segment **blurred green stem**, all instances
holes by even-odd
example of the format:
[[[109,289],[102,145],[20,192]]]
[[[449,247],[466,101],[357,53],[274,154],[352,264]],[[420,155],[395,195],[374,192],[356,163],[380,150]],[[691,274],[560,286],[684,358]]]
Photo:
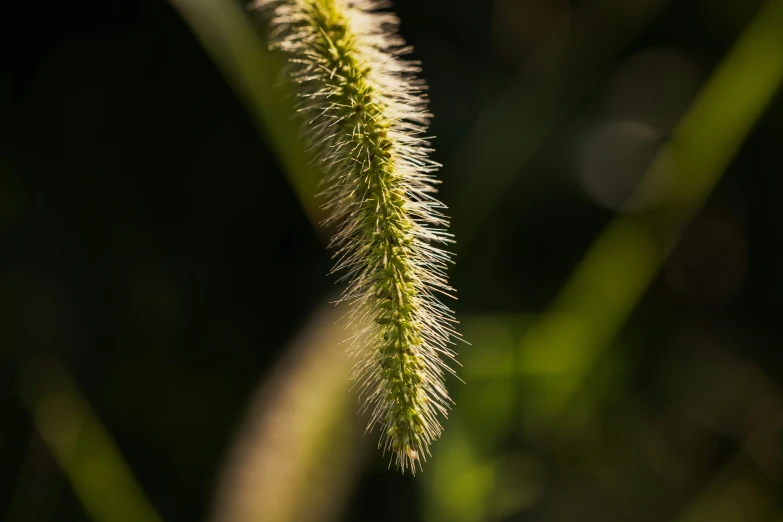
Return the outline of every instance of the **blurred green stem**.
[[[341,342],[345,333],[342,324],[338,324],[339,313],[331,303],[324,302],[305,326],[301,335],[289,348],[270,376],[262,381],[221,474],[211,517],[212,522],[327,522],[337,520],[353,484],[360,459],[361,438],[347,379],[350,365]]]
[[[637,214],[619,216],[602,232],[559,294],[550,310],[523,337],[520,350],[527,372],[547,375],[545,389],[535,395],[540,406],[531,410],[547,418],[557,413],[574,395],[584,378],[616,334],[646,290],[682,232],[701,207],[736,153],[780,87],[783,75],[783,0],[771,0],[759,12],[715,71],[650,168],[638,189],[640,193],[649,193],[652,187],[663,187],[665,192],[658,203],[648,210]]]
[[[79,391],[64,366],[55,359],[44,359],[30,362],[22,374],[20,381],[20,394],[34,420],[36,428],[54,456],[88,514],[96,522],[160,522],[161,518],[145,496],[111,437]]]
[[[277,155],[284,169],[302,207],[317,233],[322,236],[327,232],[319,224],[325,216],[315,200],[316,189],[321,176],[310,163],[310,158],[299,139],[299,122],[293,118],[293,100],[287,99],[287,93],[281,72],[284,64],[279,62],[267,49],[266,44],[255,29],[247,12],[242,10],[239,3],[232,0],[171,0],[171,3],[188,25],[252,115],[260,131],[269,139],[271,148]]]

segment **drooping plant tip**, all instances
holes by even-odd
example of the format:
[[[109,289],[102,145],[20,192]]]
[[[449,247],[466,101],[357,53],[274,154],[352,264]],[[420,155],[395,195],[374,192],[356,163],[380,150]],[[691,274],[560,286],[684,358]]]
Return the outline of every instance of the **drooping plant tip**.
[[[428,158],[429,144],[423,136],[430,120],[416,63],[400,59],[409,50],[397,33],[398,19],[391,13],[379,11],[386,3],[374,0],[259,0],[255,5],[269,16],[271,46],[289,56],[289,71],[297,89],[297,108],[304,116],[304,134],[324,172],[326,223],[337,228],[330,245],[337,259],[334,269],[348,283],[341,300],[350,303],[349,322],[355,330],[349,342],[356,361],[352,378],[357,382],[364,409],[371,413],[367,431],[379,426],[382,430],[379,446],[392,453],[393,460],[403,472],[408,468],[414,473],[429,453],[429,445],[441,435],[440,416],[446,417],[450,402],[444,383],[445,372],[452,371],[446,362],[456,355],[451,347],[456,336],[453,313],[437,296],[453,294],[445,273],[451,256],[439,246],[452,241],[442,203],[433,197],[437,164]]]

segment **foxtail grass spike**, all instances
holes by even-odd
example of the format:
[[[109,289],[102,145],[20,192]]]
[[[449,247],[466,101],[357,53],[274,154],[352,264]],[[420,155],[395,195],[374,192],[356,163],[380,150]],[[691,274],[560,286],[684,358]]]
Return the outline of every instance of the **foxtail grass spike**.
[[[423,136],[429,122],[423,82],[415,77],[419,69],[417,63],[399,58],[410,50],[397,34],[398,18],[380,9],[388,5],[379,0],[259,0],[255,5],[270,17],[270,46],[288,55],[289,71],[296,86],[298,110],[304,117],[304,135],[324,173],[326,224],[337,227],[331,242],[337,260],[334,270],[348,283],[341,300],[350,303],[349,321],[356,333],[349,339],[356,362],[352,378],[357,382],[364,410],[371,412],[367,432],[378,426],[382,430],[379,447],[390,452],[397,467],[414,473],[429,453],[429,445],[441,435],[440,416],[446,417],[451,402],[444,385],[445,372],[453,372],[446,362],[454,358],[453,341],[457,336],[453,314],[436,296],[452,294],[445,272],[451,256],[437,246],[452,242],[442,204],[434,198],[437,164],[428,158],[429,143]]]

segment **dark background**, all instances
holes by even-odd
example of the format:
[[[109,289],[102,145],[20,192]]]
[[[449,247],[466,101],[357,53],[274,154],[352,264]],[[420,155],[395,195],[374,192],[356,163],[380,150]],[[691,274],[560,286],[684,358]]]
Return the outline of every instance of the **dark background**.
[[[10,521],[70,521],[91,519],[34,425],[20,393],[20,373],[37,354],[59,359],[112,438],[150,502],[166,521],[202,520],[209,514],[216,481],[252,396],[316,308],[335,291],[328,251],[304,213],[275,155],[232,90],[177,12],[165,2],[18,2],[3,12],[0,94],[0,512]],[[459,256],[450,276],[460,298],[453,304],[471,342],[464,365],[491,343],[479,333],[502,322],[513,333],[546,310],[706,80],[759,9],[759,1],[681,0],[638,3],[549,0],[396,0],[404,37],[414,46],[430,88],[435,159],[443,164],[441,198],[450,208]],[[741,459],[740,484],[761,485],[732,513],[703,520],[756,520],[744,510],[766,505],[758,520],[772,520],[780,476],[783,411],[780,310],[783,291],[780,207],[783,106],[777,95],[602,359],[612,369],[589,413],[590,438],[538,436],[516,420],[486,436],[486,422],[470,416],[498,399],[489,388],[457,385],[456,420],[446,422],[446,431],[463,432],[479,457],[467,490],[487,491],[463,520],[674,520]],[[449,496],[438,488],[438,443],[421,479],[390,472],[371,442],[338,520],[461,520],[431,498]],[[553,125],[527,159],[519,160],[515,139],[539,128],[539,116]],[[509,113],[507,142],[482,143],[482,123]],[[513,416],[523,410],[529,386],[514,379]],[[584,151],[607,136],[614,140],[607,153]]]

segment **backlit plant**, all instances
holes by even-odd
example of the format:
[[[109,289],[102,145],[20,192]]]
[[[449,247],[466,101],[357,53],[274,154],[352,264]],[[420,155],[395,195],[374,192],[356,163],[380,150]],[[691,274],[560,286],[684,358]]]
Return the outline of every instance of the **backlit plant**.
[[[429,121],[422,81],[416,78],[418,64],[399,58],[409,50],[397,33],[398,19],[391,13],[379,11],[386,4],[375,0],[259,0],[256,5],[269,15],[271,47],[288,55],[290,74],[297,88],[298,109],[304,117],[304,133],[324,174],[326,223],[337,228],[331,243],[337,261],[334,268],[348,283],[341,299],[350,303],[349,321],[355,332],[350,341],[357,361],[353,375],[370,416],[368,431],[379,425],[383,429],[379,446],[392,453],[397,467],[415,472],[442,431],[439,416],[446,416],[450,400],[444,385],[444,371],[451,371],[445,361],[453,358],[454,320],[452,312],[435,295],[452,293],[444,273],[450,255],[437,246],[451,241],[443,205],[433,197],[437,164],[428,158],[429,144],[423,136]]]

